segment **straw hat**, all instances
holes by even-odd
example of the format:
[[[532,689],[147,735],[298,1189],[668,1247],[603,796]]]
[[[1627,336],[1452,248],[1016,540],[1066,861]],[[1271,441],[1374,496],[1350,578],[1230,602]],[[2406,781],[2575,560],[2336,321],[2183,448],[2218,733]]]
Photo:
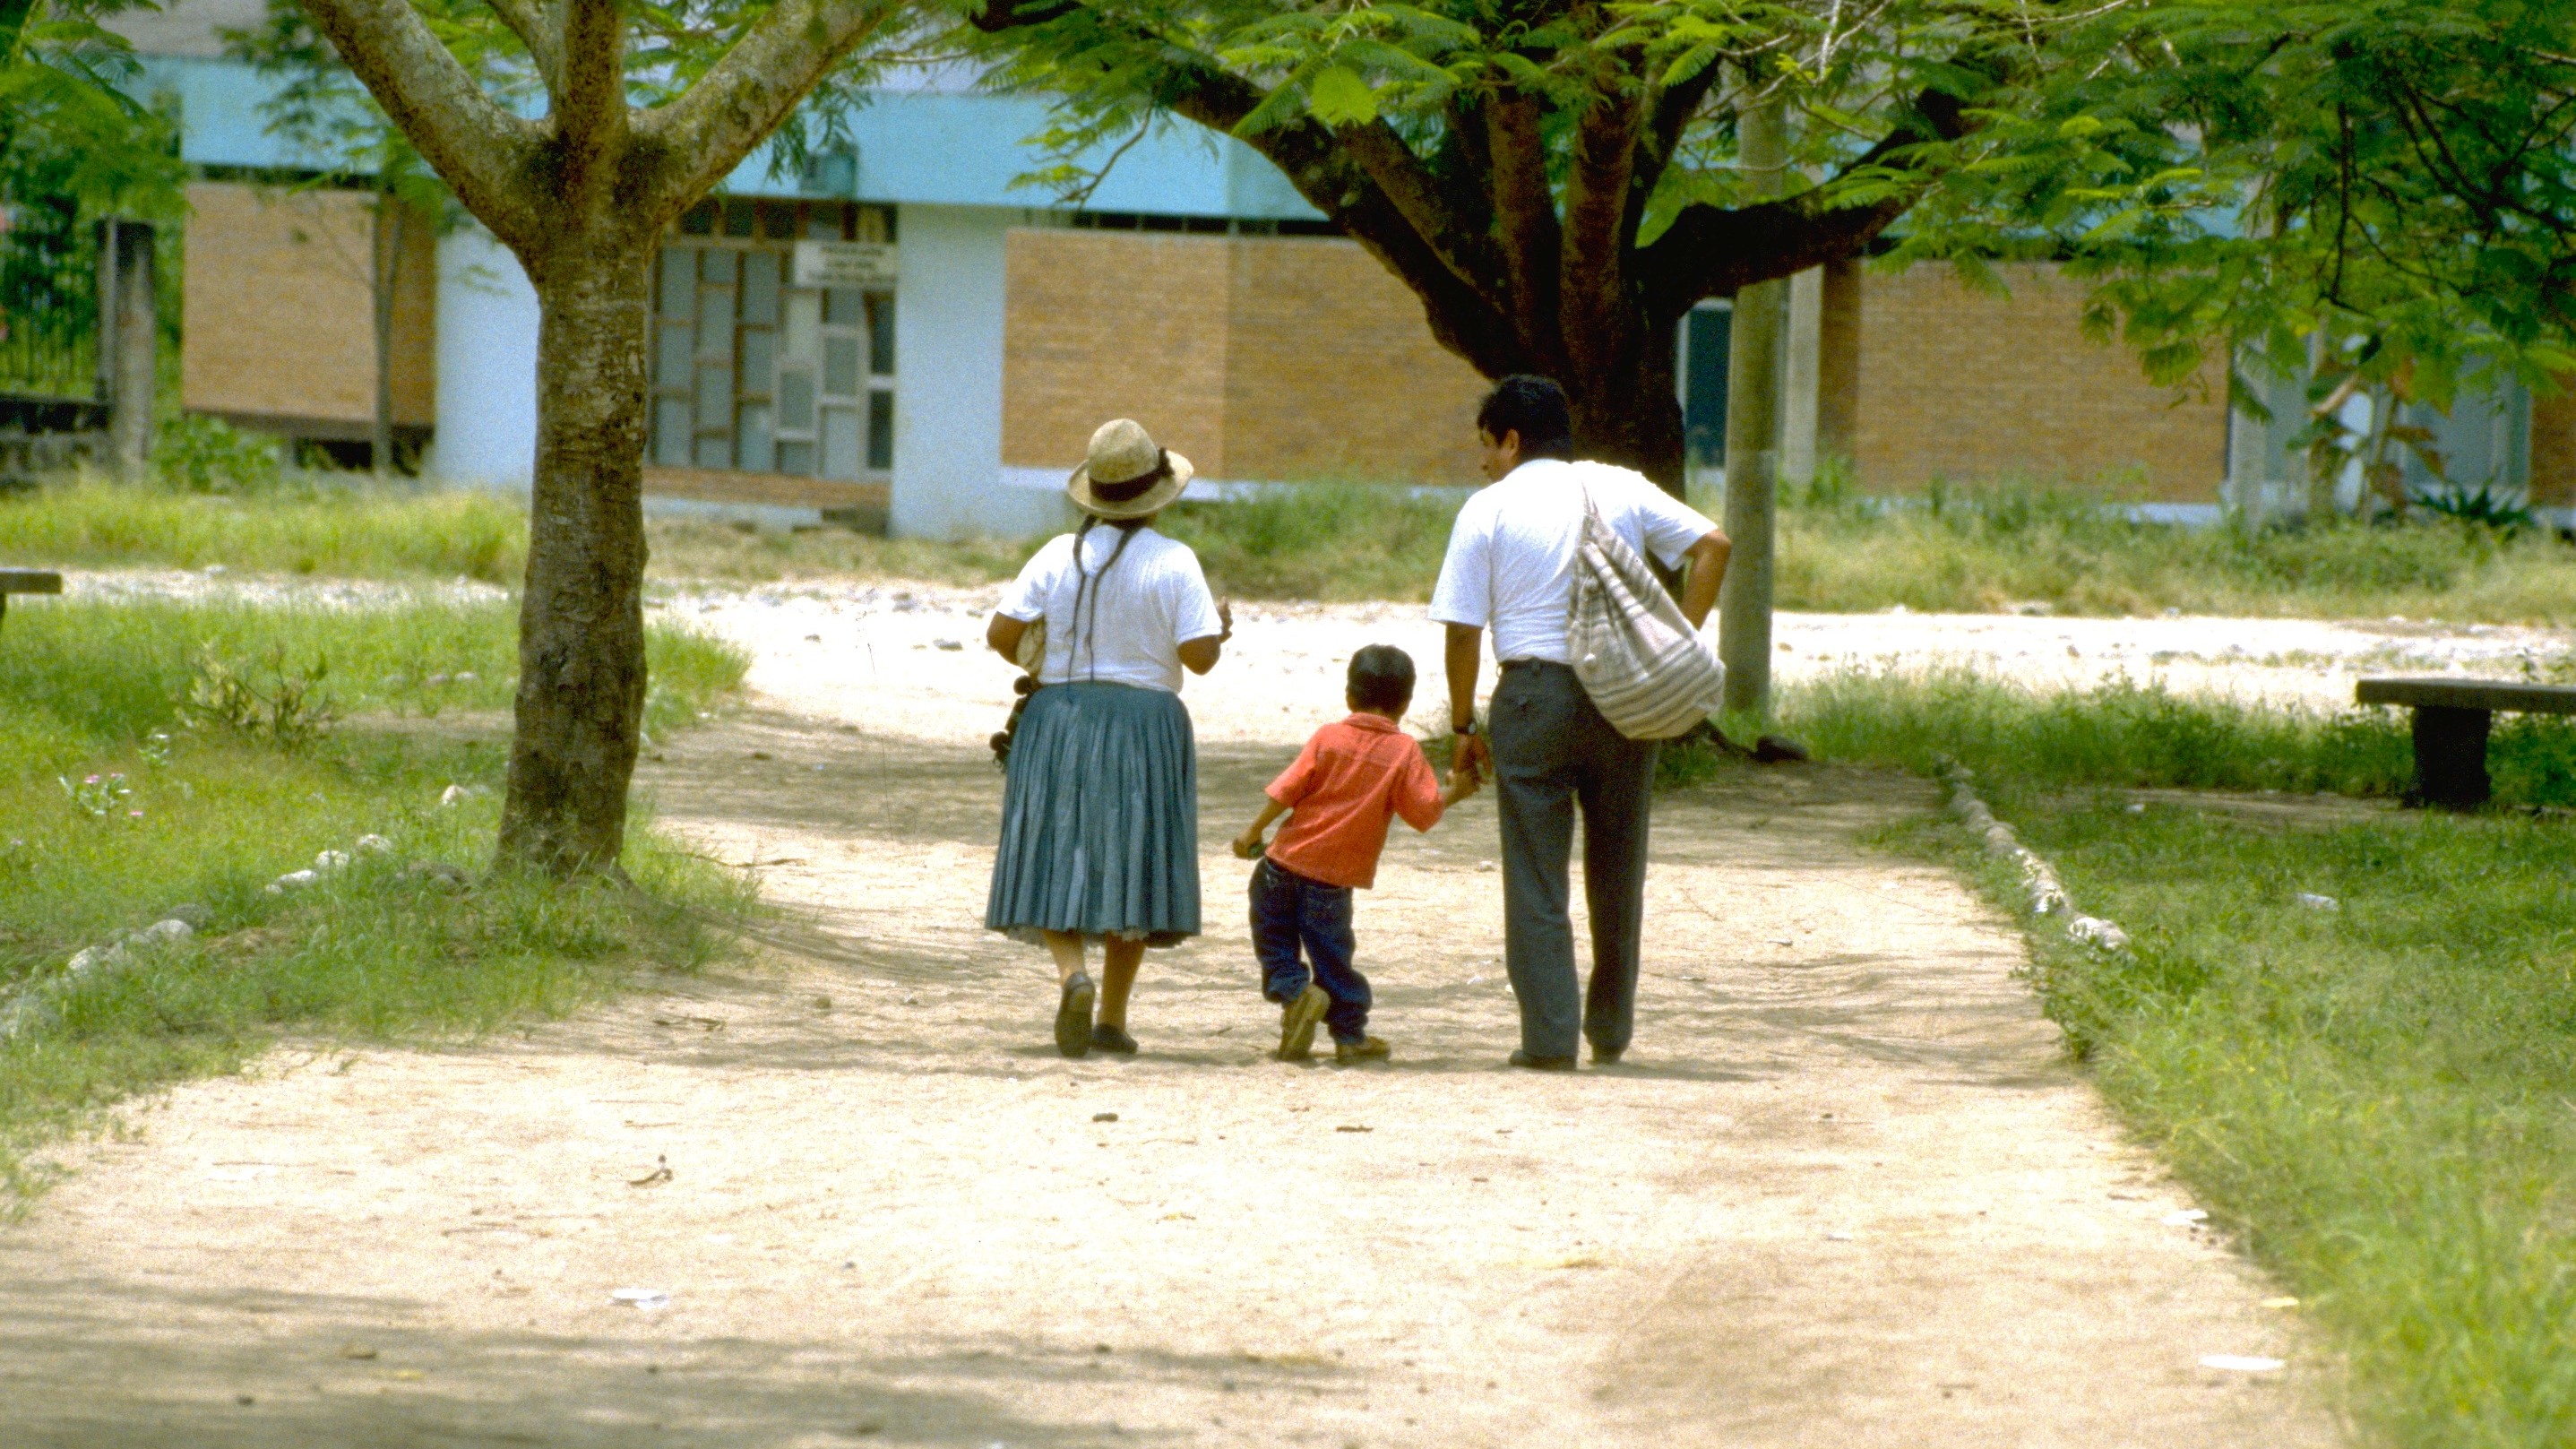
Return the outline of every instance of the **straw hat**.
[[[1072,473],[1065,492],[1075,506],[1099,518],[1112,521],[1143,517],[1158,512],[1179,497],[1195,472],[1192,464],[1183,456],[1161,448],[1138,422],[1121,418],[1103,424],[1091,438],[1085,465]]]

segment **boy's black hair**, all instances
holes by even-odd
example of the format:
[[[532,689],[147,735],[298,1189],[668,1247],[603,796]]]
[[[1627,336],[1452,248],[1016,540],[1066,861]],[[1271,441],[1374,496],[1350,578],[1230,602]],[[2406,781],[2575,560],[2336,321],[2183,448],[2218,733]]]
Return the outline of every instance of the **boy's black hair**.
[[[1411,701],[1416,681],[1416,669],[1411,657],[1398,647],[1372,644],[1361,649],[1350,660],[1347,677],[1348,702],[1355,708],[1401,714]]]
[[[1519,433],[1521,458],[1571,458],[1573,450],[1569,405],[1562,387],[1551,378],[1525,374],[1508,376],[1499,381],[1480,404],[1475,424],[1486,437],[1499,443],[1509,432]]]

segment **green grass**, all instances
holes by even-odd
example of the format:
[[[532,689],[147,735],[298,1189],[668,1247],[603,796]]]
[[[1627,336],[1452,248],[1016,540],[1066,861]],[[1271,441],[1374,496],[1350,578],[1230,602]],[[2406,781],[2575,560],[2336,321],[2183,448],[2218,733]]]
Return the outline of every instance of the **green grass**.
[[[1374,600],[1428,601],[1462,497],[1439,494],[1420,495],[1387,487],[1342,483],[1265,491],[1237,501],[1180,505],[1164,515],[1161,528],[1196,551],[1213,589],[1226,596],[1257,599]]]
[[[2348,522],[2254,533],[2129,522],[2084,492],[2000,485],[1935,491],[1927,498],[1884,507],[1832,486],[1795,492],[1781,509],[1776,601],[1781,609],[1850,612],[1889,608],[1973,612],[2036,604],[2069,614],[2203,613],[2562,624],[2576,621],[2576,550],[2538,531],[2516,536],[2436,518],[2395,527]],[[507,496],[296,476],[248,496],[207,496],[85,481],[0,500],[0,560],[20,566],[172,566],[390,579],[466,577],[508,583],[524,568],[525,507]],[[1162,526],[1195,549],[1219,592],[1246,599],[1427,600],[1460,498],[1357,483],[1313,483],[1232,502],[1177,505]],[[887,540],[831,528],[795,533],[660,519],[648,525],[654,579],[749,582],[855,577],[983,585],[1012,577],[1030,549],[1026,542]]]
[[[2375,1440],[2428,1449],[2536,1449],[2576,1442],[2576,896],[2567,886],[2572,824],[2563,807],[2576,803],[2576,727],[2550,719],[2500,720],[2492,761],[2501,805],[2474,815],[2300,804],[2300,791],[2385,798],[2409,777],[2406,723],[2398,711],[2308,711],[2189,698],[2125,686],[2062,695],[2027,692],[1958,674],[1848,674],[1783,691],[1777,726],[1832,758],[1925,767],[1944,754],[1970,764],[1989,803],[2060,873],[2080,909],[2118,921],[2135,943],[2128,956],[2096,955],[2032,923],[2033,985],[2112,1103],[2296,1295],[2344,1366],[2350,1405]],[[2008,912],[2020,908],[2019,876],[1947,824],[1925,820],[1886,831],[1885,842],[1951,859]],[[2127,786],[2280,790],[2264,810],[2158,801],[2133,814]],[[2335,898],[2332,911],[2300,904],[2302,892]],[[1727,767],[1699,759],[1700,778]]]
[[[1782,609],[1868,611],[1900,605],[1919,611],[1983,612],[2033,602],[2070,615],[2134,615],[2175,608],[2185,613],[2317,617],[2435,617],[2452,621],[2562,624],[2576,619],[2576,550],[2537,530],[2516,536],[2433,517],[2398,526],[2339,521],[2298,529],[2191,528],[2129,521],[2084,492],[2002,485],[1975,490],[1935,490],[1929,497],[1885,508],[1830,488],[1796,499],[1780,513],[1776,592]]]
[[[1955,758],[1980,773],[2052,788],[2111,786],[2324,792],[2363,797],[2400,796],[2412,780],[2409,715],[2395,708],[2310,709],[2254,704],[2121,682],[2081,691],[2036,691],[1961,670],[1889,670],[1841,672],[1781,689],[1772,728],[1825,757],[1895,764],[1927,773],[1941,757]],[[2554,716],[2501,715],[2491,737],[2489,763],[2498,802],[2508,806],[2576,806],[2576,721]],[[1728,721],[1730,736],[1751,738],[1750,722]]]
[[[482,1031],[525,1013],[559,1011],[608,989],[642,963],[692,966],[716,947],[708,921],[744,905],[738,884],[637,828],[625,864],[641,891],[483,877],[506,761],[501,742],[388,717],[498,708],[507,703],[514,630],[507,607],[418,602],[380,609],[262,611],[243,607],[60,600],[16,611],[0,635],[0,992],[52,981],[70,954],[193,905],[209,917],[198,940],[69,991],[54,1024],[0,1045],[0,1178],[29,1187],[28,1152],[121,1097],[183,1076],[231,1068],[289,1029],[371,1037]],[[298,673],[325,660],[322,689],[355,715],[299,749],[221,729],[187,729],[177,712],[203,648],[240,661],[276,658]],[[673,729],[739,682],[743,658],[705,636],[656,627],[652,639],[657,726]],[[265,884],[371,832],[393,840],[390,857],[365,857],[308,891],[272,897]],[[99,815],[76,806],[63,785],[121,776],[129,792]],[[403,868],[417,862],[447,862],[476,877],[461,891]],[[449,784],[482,788],[456,807],[438,803]],[[463,670],[475,680],[424,686],[422,675]]]
[[[2055,794],[1989,776],[1992,802],[2061,873],[2080,908],[2119,921],[2135,941],[2132,957],[2101,957],[2035,932],[2036,984],[2111,1100],[2288,1285],[2349,1365],[2348,1391],[2363,1422],[2397,1445],[2531,1449],[2576,1442],[2576,898],[2566,888],[2570,827],[2564,820],[2414,813],[2286,826],[2162,804],[2135,815],[2106,793]],[[1961,857],[2004,902],[2014,886],[1962,848]],[[2332,912],[2298,905],[2302,891],[2336,898]]]
[[[207,496],[86,480],[0,497],[0,563],[23,567],[222,567],[239,572],[400,579],[462,577],[502,584],[515,583],[524,572],[526,521],[525,502],[488,492],[316,481],[240,496]]]

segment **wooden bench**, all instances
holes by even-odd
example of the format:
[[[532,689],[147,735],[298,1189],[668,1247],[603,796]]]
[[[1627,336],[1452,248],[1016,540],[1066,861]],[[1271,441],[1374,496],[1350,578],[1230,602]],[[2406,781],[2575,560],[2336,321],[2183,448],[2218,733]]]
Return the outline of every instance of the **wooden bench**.
[[[2411,798],[2420,803],[2464,810],[2485,803],[2492,793],[2485,757],[2494,712],[2576,714],[2576,688],[2497,681],[2445,678],[2382,678],[2359,680],[2356,693],[2358,704],[2411,707],[2416,779]]]
[[[10,594],[41,594],[58,595],[63,592],[63,581],[60,574],[54,572],[0,568],[0,620],[5,620],[7,600]]]

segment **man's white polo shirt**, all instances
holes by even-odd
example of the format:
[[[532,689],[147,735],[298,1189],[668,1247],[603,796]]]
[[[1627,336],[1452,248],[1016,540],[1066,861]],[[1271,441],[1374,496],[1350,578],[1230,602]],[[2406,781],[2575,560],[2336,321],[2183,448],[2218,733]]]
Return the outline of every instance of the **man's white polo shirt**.
[[[1471,497],[1458,515],[1429,610],[1432,619],[1447,624],[1493,628],[1495,656],[1500,660],[1537,659],[1571,664],[1567,642],[1568,620],[1586,491],[1606,521],[1630,545],[1676,568],[1690,547],[1717,529],[1715,524],[1632,470],[1600,463],[1535,458]]]

